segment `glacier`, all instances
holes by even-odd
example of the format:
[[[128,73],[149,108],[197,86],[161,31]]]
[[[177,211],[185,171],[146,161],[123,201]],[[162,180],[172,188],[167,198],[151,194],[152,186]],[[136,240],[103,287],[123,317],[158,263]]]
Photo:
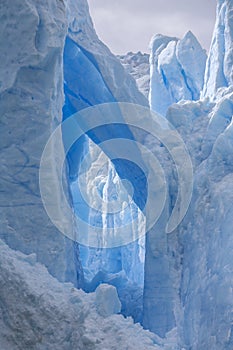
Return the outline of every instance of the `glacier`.
[[[213,99],[219,89],[223,89],[232,86],[233,81],[232,68],[232,59],[233,51],[232,53],[233,24],[232,5],[230,0],[228,1],[218,1],[217,5],[217,9],[216,22],[209,55],[205,75],[205,82],[202,94],[202,97],[209,97]]]
[[[149,94],[150,84],[150,73],[149,54],[140,52],[136,52],[138,53],[129,52],[125,55],[119,55],[117,56],[127,72],[136,80],[137,86],[140,92],[142,92],[145,97],[148,98]]]
[[[175,327],[177,331],[177,340],[178,348],[191,349],[231,349],[233,345],[232,330],[232,289],[231,285],[232,267],[232,236],[231,232],[232,212],[232,122],[233,108],[231,75],[232,67],[232,57],[231,53],[232,39],[232,1],[218,1],[216,25],[211,46],[207,61],[203,86],[200,92],[201,100],[193,101],[184,100],[183,95],[179,102],[171,105],[167,108],[171,101],[165,98],[166,106],[163,110],[167,119],[179,132],[185,142],[192,160],[194,172],[194,182],[193,197],[188,212],[182,223],[173,233],[166,235],[165,226],[173,206],[173,199],[177,194],[177,188],[174,182],[175,175],[172,162],[164,156],[166,151],[157,146],[157,151],[161,162],[165,168],[168,175],[169,191],[168,203],[160,220],[146,239],[144,306],[144,326],[162,336]],[[152,68],[151,95],[159,85],[157,70],[159,58],[154,66],[154,57],[159,57],[160,53],[157,48],[152,46],[151,62]],[[161,110],[161,102],[154,100],[151,96],[151,108]],[[156,37],[155,43],[161,39],[162,45],[167,46],[170,39]],[[168,56],[174,42],[164,58]],[[174,90],[181,87],[174,84]],[[223,72],[227,72],[226,79],[224,78]],[[223,46],[229,49],[223,51]]]
[[[43,0],[35,4],[31,1],[24,5],[19,2],[2,4],[2,14],[7,13],[1,20],[2,30],[6,35],[1,37],[2,45],[2,63],[7,56],[6,65],[2,66],[1,110],[3,114],[1,136],[3,140],[1,170],[2,201],[1,212],[1,236],[11,248],[19,250],[27,254],[36,253],[36,259],[47,267],[50,273],[62,282],[69,281],[89,292],[93,291],[103,280],[101,269],[106,282],[119,286],[123,301],[122,309],[126,315],[131,314],[133,308],[137,318],[141,318],[142,300],[142,287],[138,290],[138,284],[142,285],[143,277],[143,251],[139,259],[140,252],[145,248],[141,242],[113,251],[101,250],[95,251],[80,247],[59,233],[50,222],[43,208],[39,192],[38,172],[41,154],[50,134],[61,121],[75,111],[86,107],[93,94],[93,81],[97,83],[96,94],[99,90],[99,97],[95,95],[90,104],[118,100],[137,102],[147,106],[147,100],[137,91],[135,80],[126,74],[120,63],[100,41],[95,34],[85,1],[62,3],[52,2],[48,7]],[[76,72],[75,81],[79,81],[81,70],[83,75],[89,71],[90,89],[85,88],[82,92],[83,81],[73,87],[72,74]],[[91,141],[88,137],[80,146],[75,156],[79,158],[84,147],[91,147]],[[72,206],[74,200],[71,186],[66,186],[66,194]],[[70,163],[63,182],[75,178],[76,174],[72,175]],[[131,298],[131,292],[137,295],[135,300],[141,299],[141,303],[136,303],[128,310]],[[19,46],[8,51],[8,40],[18,42]],[[15,125],[15,112],[22,120],[21,128]],[[59,157],[59,150],[54,149],[50,159]],[[120,187],[120,181],[114,168],[109,164]],[[96,254],[100,256],[91,268],[91,261]],[[108,184],[108,174],[103,175],[104,181]],[[139,266],[136,271],[132,271],[132,264]],[[25,19],[19,26],[19,15]],[[84,258],[85,254],[89,255],[86,266]],[[56,176],[56,167],[54,163],[53,175]],[[120,260],[118,266],[114,259]],[[25,47],[25,52],[21,50],[21,46]],[[68,69],[72,63],[72,72]],[[106,185],[106,191],[112,192]],[[84,282],[83,269],[86,275]],[[14,140],[13,146],[9,138]],[[81,18],[86,18],[85,24]],[[69,217],[71,223],[74,218]],[[91,282],[88,276],[92,275]],[[26,31],[28,36],[23,36]]]
[[[189,31],[180,41],[178,38],[165,36],[157,33],[152,39],[150,44],[151,50],[150,62],[151,66],[150,73],[150,89],[149,96],[150,106],[152,110],[165,116],[169,106],[181,100],[198,100],[200,97],[200,93],[203,87],[206,61],[206,52],[202,48],[195,36]]]
[[[70,1],[68,8],[68,34],[66,38],[64,50],[64,85],[65,103],[63,107],[63,116],[64,120],[76,112],[90,106],[117,101],[135,103],[147,106],[149,102],[138,90],[134,79],[126,73],[119,61],[97,37],[86,4],[82,1]],[[83,288],[87,292],[92,292],[101,283],[108,283],[117,287],[122,306],[122,311],[125,316],[133,316],[136,321],[142,321],[142,302],[144,271],[144,240],[139,240],[124,247],[107,249],[79,246],[80,257],[84,274]],[[95,144],[100,142],[108,132],[107,126],[98,133],[93,132],[87,136],[83,137],[73,145],[68,154],[69,174],[71,192],[75,211],[93,225],[103,225],[103,232],[106,226],[104,220],[110,221],[111,217],[104,218],[101,214],[90,210],[85,204],[78,189],[77,176],[82,159],[88,154],[91,158],[91,165],[87,172],[91,175],[86,177],[85,192],[90,193],[93,186],[93,171],[99,163],[98,153]],[[106,159],[107,167],[103,169],[95,180],[95,184],[109,201],[115,192],[122,192],[123,197],[127,195],[126,191],[121,182],[120,177],[132,179],[132,172],[126,164],[121,162],[113,165]],[[119,127],[109,131],[115,133],[116,137],[130,136],[131,132],[128,128]],[[137,205],[132,204],[127,215],[135,218],[138,214]],[[132,235],[138,236],[139,225],[132,228]],[[114,223],[123,221],[118,217],[113,217]],[[142,193],[137,194],[138,201],[142,201]],[[85,22],[79,19],[84,16],[83,10],[87,19]],[[88,236],[88,232],[81,233]],[[135,174],[137,169],[133,168]],[[130,294],[134,295],[133,299]]]
[[[168,194],[162,214],[155,226],[142,238],[125,246],[110,249],[84,246],[65,237],[50,223],[40,198],[38,172],[42,151],[52,131],[74,113],[85,111],[87,107],[104,103],[127,102],[147,107],[148,81],[148,55],[132,53],[116,58],[96,36],[86,0],[53,0],[48,3],[43,0],[22,2],[15,0],[13,4],[4,0],[0,5],[1,48],[0,83],[1,136],[1,189],[0,272],[0,338],[2,350],[28,348],[35,349],[112,349],[219,350],[231,350],[233,346],[232,309],[232,273],[233,155],[232,26],[232,0],[218,0],[216,24],[208,58],[193,34],[189,32],[181,39],[156,34],[151,41],[149,102],[152,110],[163,115],[182,137],[192,160],[194,175],[192,200],[184,220],[173,232],[167,234],[166,226],[175,204],[179,188],[177,172],[172,156],[161,142],[121,124],[114,129],[101,128],[85,135],[71,148],[64,167],[63,182],[64,192],[76,214],[81,213],[90,224],[103,227],[104,232],[110,224],[114,227],[136,217],[139,222],[131,227],[133,237],[137,236],[141,227],[140,216],[145,200],[145,181],[129,163],[110,161],[112,149],[98,147],[102,140],[120,137],[131,139],[136,138],[155,153],[166,174]],[[88,153],[89,161],[83,188],[92,200],[92,191],[95,186],[103,199],[110,202],[118,196],[123,200],[131,193],[123,180],[130,180],[137,191],[125,217],[107,217],[83,207],[81,194],[78,190],[78,175],[82,160]],[[74,218],[66,213],[74,233],[81,229],[73,224]],[[51,160],[60,156],[60,150],[53,146]],[[63,206],[59,191],[57,197],[62,215]],[[51,161],[54,165],[52,175],[56,177],[58,171],[55,162]],[[143,154],[135,148],[139,159],[143,161]],[[95,177],[96,169],[104,162],[103,166]],[[141,322],[145,330],[136,322]]]
[[[28,255],[12,250],[0,239],[0,259],[1,273],[0,277],[1,283],[0,293],[1,303],[0,309],[2,315],[0,319],[1,329],[1,350],[32,349],[55,349],[73,350],[78,349],[97,350],[104,349],[115,350],[121,348],[147,350],[151,349],[158,350],[167,349],[172,350],[172,347],[167,347],[166,342],[148,331],[143,330],[141,326],[134,324],[132,318],[124,319],[123,315],[118,315],[119,301],[114,287],[106,286],[95,293],[87,294],[80,290],[75,289],[72,283],[61,283],[51,276],[46,268],[38,262],[35,254]],[[115,300],[115,308],[108,302],[104,305],[102,299],[107,294],[111,300]],[[103,295],[96,300],[98,294]]]
[[[62,120],[63,92],[63,74],[62,69],[64,42],[67,29],[65,3],[53,0],[46,6],[44,0],[28,1],[24,4],[20,1],[9,2],[4,0],[0,3],[1,9],[0,13],[1,39],[0,93],[1,127],[1,223],[0,237],[6,241],[12,249],[18,249],[27,254],[36,253],[38,261],[46,265],[52,275],[63,281],[71,281],[77,285],[77,278],[75,264],[76,253],[73,248],[73,243],[65,238],[51,223],[43,207],[39,187],[39,170],[41,154],[51,132]],[[71,199],[68,186],[66,186],[67,196]],[[56,166],[53,173],[56,174]]]

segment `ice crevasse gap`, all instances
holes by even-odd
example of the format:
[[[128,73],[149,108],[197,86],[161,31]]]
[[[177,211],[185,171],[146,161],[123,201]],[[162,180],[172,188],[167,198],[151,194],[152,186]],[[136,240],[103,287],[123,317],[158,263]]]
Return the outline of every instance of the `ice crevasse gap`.
[[[70,3],[68,14],[69,25],[64,50],[64,82],[65,104],[63,108],[63,119],[67,118],[74,113],[88,107],[102,103],[119,101],[137,103],[145,106],[149,105],[146,99],[138,90],[134,79],[126,73],[119,61],[98,38],[94,30],[88,11],[86,3],[77,1]],[[105,282],[116,286],[122,303],[122,312],[126,315],[132,315],[136,321],[142,321],[142,292],[144,276],[144,240],[135,242],[124,247],[109,249],[96,249],[79,246],[80,256],[84,273],[84,282],[82,286],[85,291],[90,292],[94,291],[99,284]],[[102,225],[104,232],[104,226],[109,222],[99,213],[91,210],[84,202],[78,188],[77,177],[80,162],[83,156],[88,153],[91,158],[91,167],[87,170],[86,180],[87,192],[91,194],[91,189],[94,184],[100,193],[108,200],[119,195],[123,196],[126,191],[120,180],[120,176],[131,179],[132,169],[125,163],[119,162],[113,165],[106,157],[106,166],[98,172],[98,177],[94,180],[92,175],[98,161],[97,153],[94,144],[100,142],[106,137],[108,130],[106,126],[101,129],[81,138],[71,149],[68,155],[69,172],[74,208],[85,220],[93,225]],[[113,137],[132,137],[130,132],[126,126],[124,128],[120,127],[115,128]],[[132,204],[128,212],[126,220],[137,216],[138,209],[136,204]],[[132,226],[132,230],[138,230],[137,226]],[[139,192],[138,201],[142,200]],[[86,21],[79,20],[82,16]],[[88,236],[88,231],[82,233]],[[133,168],[134,172],[138,170]]]
[[[66,101],[63,110],[64,119],[86,107],[106,102],[124,101],[147,105],[146,101],[135,87],[135,82],[128,77],[117,60],[99,40],[94,31],[90,17],[84,22],[79,21],[79,17],[73,18],[73,13],[79,13],[81,6],[72,2],[68,33],[65,44],[64,53],[64,88]],[[154,37],[151,60],[152,64],[151,96],[156,100],[155,92],[161,90],[159,100],[163,97],[166,107],[182,99],[198,99],[203,85],[206,54],[192,33],[188,32],[182,40],[160,36]],[[123,307],[122,310],[124,314],[133,316],[136,321],[142,321],[142,299],[144,279],[144,256],[145,252],[144,241],[142,240],[126,247],[110,249],[95,249],[79,247],[84,273],[84,283],[83,288],[91,293],[101,282],[108,282],[117,286]],[[97,142],[106,136],[107,126],[97,134],[88,135],[92,138],[84,137],[72,147],[68,157],[71,188],[75,210],[93,225],[106,225],[103,218],[99,213],[91,212],[88,206],[84,203],[77,184],[77,175],[80,161],[85,153],[89,153],[92,158],[92,167],[88,170],[87,181],[88,192],[90,193],[93,182],[92,169],[94,170],[98,161],[95,155],[95,148],[92,141]],[[132,170],[128,164],[118,163],[113,165],[109,162],[108,166],[100,172],[94,184],[100,192],[104,191],[108,199],[125,190],[121,183],[120,177],[125,177],[132,181]],[[139,180],[139,174],[134,184],[139,198],[145,191],[145,184]],[[153,90],[155,75],[153,68],[157,63],[155,59],[158,55],[158,68],[160,72],[160,84],[156,81],[155,91]],[[115,137],[130,137],[127,128],[115,128]],[[141,206],[137,201],[131,208],[131,216],[137,215],[137,205]],[[181,86],[175,86],[178,78],[181,82]],[[160,112],[164,107],[156,107],[155,110]],[[195,64],[195,69],[189,69]],[[168,91],[166,96],[164,90]],[[173,319],[172,315],[167,317]],[[178,69],[173,68],[177,65]]]

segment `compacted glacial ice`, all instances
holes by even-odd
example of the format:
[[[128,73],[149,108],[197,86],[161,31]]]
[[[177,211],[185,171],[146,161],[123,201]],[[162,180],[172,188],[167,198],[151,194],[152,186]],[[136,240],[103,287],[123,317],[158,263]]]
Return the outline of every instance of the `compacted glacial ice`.
[[[25,347],[47,349],[51,340],[52,348],[80,349],[93,348],[93,342],[87,339],[86,343],[78,340],[79,334],[72,328],[66,327],[65,314],[71,310],[72,306],[67,307],[63,314],[60,335],[69,340],[62,343],[57,339],[55,326],[47,330],[47,318],[41,315],[49,308],[53,309],[51,316],[55,318],[57,312],[60,308],[60,300],[57,300],[55,289],[59,289],[59,283],[52,287],[52,277],[46,285],[46,276],[40,273],[36,261],[44,264],[52,275],[62,282],[68,281],[88,289],[84,283],[82,267],[80,263],[78,246],[64,236],[52,225],[43,207],[39,190],[39,170],[41,154],[50,134],[58,124],[72,112],[70,106],[76,111],[91,104],[109,101],[122,100],[148,105],[147,101],[137,89],[135,81],[126,73],[119,62],[99,40],[96,35],[90,18],[86,1],[52,1],[48,4],[45,0],[21,2],[17,0],[13,2],[4,1],[0,4],[1,10],[1,52],[1,99],[0,103],[2,124],[1,131],[1,224],[0,237],[12,248],[27,254],[36,254],[25,259],[35,264],[33,285],[41,287],[41,295],[51,292],[38,317],[36,316],[37,304],[36,288],[29,292],[31,299],[30,303],[22,298],[22,304],[17,303],[23,291],[24,281],[29,273],[25,265],[21,266],[26,272],[21,275],[18,269],[14,273],[11,269],[3,275],[5,248],[1,250],[1,275],[5,281],[1,285],[1,302],[3,306],[1,314],[1,345],[4,349]],[[123,260],[124,270],[142,283],[143,277],[142,264],[136,254],[140,247],[137,245],[111,253],[99,251],[100,258],[95,263],[93,270],[87,266],[88,272],[93,273],[101,261],[106,260],[106,282],[127,281],[127,277],[116,267],[114,260],[117,255]],[[109,324],[116,333],[115,322],[123,324],[120,333],[124,332],[126,325],[135,330],[135,335],[127,334],[124,341],[126,347],[133,347],[141,342],[136,340],[136,334],[141,332],[143,328],[134,325],[132,320],[126,320],[122,317],[107,321],[105,329],[97,341],[97,348],[116,348],[116,344],[111,344],[112,335],[105,337],[103,333],[107,333]],[[72,92],[72,82],[68,68],[74,54],[77,62],[71,67],[77,84]],[[54,148],[50,159],[53,165],[53,176],[57,176],[57,168],[53,159],[59,156],[59,149]],[[72,310],[67,322],[75,325],[82,312],[77,308],[77,316]],[[101,321],[97,321],[90,315],[91,333],[98,332]],[[72,206],[73,201],[67,181],[71,176],[71,171],[64,180],[66,194]],[[9,294],[9,290],[12,279],[17,284],[13,288],[19,295]],[[133,260],[138,261],[139,270],[133,273],[131,268]],[[152,341],[142,339],[143,349],[153,345]],[[33,308],[28,311],[22,312],[24,302]],[[16,255],[15,266],[20,267],[17,253],[8,251]],[[123,289],[122,293],[130,300],[130,294]],[[83,89],[84,82],[81,77],[91,84]],[[102,281],[97,279],[97,284],[93,283],[90,291]],[[111,166],[113,177],[116,177],[115,169]],[[62,197],[57,192],[57,202]],[[120,271],[118,275],[108,273]],[[64,214],[61,201],[61,215]],[[72,224],[74,217],[68,217]],[[142,287],[139,294],[142,301]],[[99,97],[93,93],[99,91]],[[62,91],[65,84],[65,95]],[[89,77],[84,75],[89,71]],[[108,183],[108,173],[105,181]],[[31,322],[29,327],[24,325]],[[11,265],[10,260],[5,263]],[[85,259],[83,263],[85,269]]]
[[[63,281],[67,280],[77,283],[77,278],[75,270],[73,244],[62,235],[51,223],[43,207],[39,189],[39,170],[41,154],[52,130],[62,121],[63,90],[63,73],[62,68],[64,44],[67,28],[65,2],[53,0],[48,3],[43,0],[23,2],[19,0],[11,1],[3,0],[0,5],[0,26],[1,30],[0,41],[1,48],[0,53],[0,99],[1,121],[0,137],[1,141],[1,203],[0,236],[14,249],[18,249],[27,254],[36,252],[38,261],[46,265],[52,275]],[[57,169],[54,165],[54,175]],[[55,157],[55,149],[52,157]]]
[[[233,299],[232,288],[233,259],[232,252],[232,215],[233,155],[232,130],[233,100],[231,76],[233,63],[231,51],[232,43],[232,23],[233,6],[232,1],[218,1],[217,18],[213,39],[208,59],[202,95],[207,97],[200,101],[182,101],[169,107],[166,113],[166,117],[179,132],[185,142],[193,163],[194,177],[192,201],[186,216],[182,223],[173,233],[166,235],[165,230],[167,220],[170,214],[177,191],[173,180],[176,176],[171,161],[165,155],[165,149],[157,146],[158,155],[168,175],[169,191],[167,206],[159,222],[147,236],[145,268],[144,311],[144,325],[163,337],[170,328],[177,327],[177,340],[178,348],[197,350],[212,349],[232,349],[233,345],[232,328],[232,303]],[[227,79],[222,79],[220,72],[225,72]],[[156,51],[151,54],[154,57]],[[156,81],[153,88],[156,89]]]
[[[232,63],[233,47],[232,49],[233,31],[233,25],[232,4],[232,0],[226,1],[217,1],[217,17],[212,40],[210,52],[208,59],[207,64],[205,75],[205,84],[203,89],[202,96],[204,97],[208,96],[212,98],[216,95],[218,89],[221,88],[232,86],[233,82]]]
[[[93,105],[118,101],[134,103],[147,106],[149,101],[138,91],[135,81],[124,69],[119,61],[97,37],[91,20],[86,1],[68,1],[68,32],[65,43],[64,52],[64,83],[65,103],[63,109],[63,116],[64,120],[76,112]],[[142,299],[144,272],[144,241],[140,240],[123,247],[111,249],[91,248],[83,246],[79,247],[84,276],[83,288],[88,292],[92,291],[102,282],[107,282],[117,287],[122,304],[123,315],[132,315],[136,321],[142,321]],[[98,134],[89,135],[91,139],[87,137],[82,138],[71,147],[68,156],[70,185],[75,212],[79,215],[81,211],[84,218],[93,225],[103,224],[103,233],[107,226],[108,218],[98,212],[91,211],[85,204],[78,188],[78,173],[82,159],[88,153],[91,158],[91,164],[83,185],[87,193],[92,194],[93,183],[107,200],[112,200],[115,193],[122,193],[122,197],[128,194],[121,182],[121,178],[132,178],[132,171],[124,162],[113,165],[110,161],[106,161],[106,166],[99,170],[97,177],[92,174],[100,164],[95,142],[103,140],[108,130],[103,128]],[[126,128],[117,127],[114,137],[128,137],[130,131]],[[133,217],[137,216],[138,206],[133,203],[127,215]],[[132,225],[132,236],[137,237],[140,225]],[[116,222],[125,220],[119,219],[119,214],[117,218],[112,219]],[[82,234],[88,236],[89,232],[82,230]],[[140,192],[137,198],[141,199]]]
[[[169,106],[181,100],[198,100],[200,97],[200,93],[203,87],[206,58],[207,58],[206,53],[202,48],[195,36],[190,31],[180,40],[174,37],[169,37],[158,34],[153,37],[150,44],[152,53],[150,59],[151,66],[150,75],[150,91],[149,95],[150,105],[153,110],[165,116]]]
[[[0,5],[1,50],[0,83],[1,137],[1,189],[0,270],[0,337],[2,349],[102,349],[231,350],[233,346],[232,306],[233,241],[232,237],[233,197],[233,139],[232,44],[233,6],[231,0],[218,0],[217,17],[212,43],[205,70],[206,54],[192,33],[188,32],[182,40],[158,35],[152,39],[150,101],[152,110],[162,113],[181,135],[192,160],[194,173],[193,194],[190,206],[183,222],[170,234],[166,234],[166,226],[177,196],[177,175],[174,163],[163,145],[148,134],[144,139],[145,145],[151,147],[165,170],[169,194],[161,218],[146,236],[146,247],[143,240],[113,249],[99,249],[80,246],[61,235],[48,219],[40,198],[38,175],[41,153],[50,134],[59,123],[74,113],[90,106],[106,102],[125,101],[147,106],[147,100],[138,90],[135,82],[124,70],[119,61],[99,40],[94,30],[86,0],[17,1],[11,2],[5,0]],[[86,190],[92,189],[92,174],[99,161],[95,148],[97,139],[105,136],[100,132],[86,136],[72,148],[69,154],[64,182],[66,195],[75,211],[79,211],[80,193],[75,192],[80,158],[88,151],[92,161],[86,177]],[[124,163],[115,164],[108,161],[94,181],[105,199],[111,200],[117,191],[124,197],[128,192],[121,179],[134,180],[138,175]],[[134,183],[138,194],[129,210],[131,215],[139,215],[145,183],[139,180]],[[131,137],[128,128],[117,127],[112,136]],[[114,314],[120,311],[126,315],[132,315],[154,334],[144,330],[130,318]],[[105,222],[101,215],[91,216],[88,211],[87,215],[92,223]],[[59,150],[53,149],[51,160],[59,156]],[[56,163],[53,167],[53,176],[57,175]],[[73,286],[79,286],[90,293],[78,290]],[[145,276],[143,270],[145,258]]]
[[[137,88],[134,79],[126,73],[118,60],[99,40],[93,28],[86,1],[53,1],[48,4],[41,0],[35,3],[31,0],[24,4],[19,1],[12,3],[5,1],[1,4],[1,40],[1,99],[0,104],[2,116],[1,138],[2,142],[1,153],[1,184],[2,188],[1,205],[1,229],[0,236],[13,248],[28,253],[36,252],[38,260],[46,265],[52,275],[63,281],[71,281],[76,285],[82,285],[82,271],[80,266],[78,249],[51,224],[43,207],[39,190],[38,171],[42,152],[50,134],[62,119],[76,111],[93,104],[121,100],[147,105],[147,101]],[[74,163],[82,152],[83,144],[76,153]],[[67,185],[66,192],[71,204],[73,199]],[[51,158],[59,156],[59,150],[55,150]],[[112,168],[113,176],[116,177],[116,169]],[[71,164],[69,170],[69,177],[72,177]],[[57,170],[54,165],[54,176]],[[70,223],[74,218],[70,217]]]

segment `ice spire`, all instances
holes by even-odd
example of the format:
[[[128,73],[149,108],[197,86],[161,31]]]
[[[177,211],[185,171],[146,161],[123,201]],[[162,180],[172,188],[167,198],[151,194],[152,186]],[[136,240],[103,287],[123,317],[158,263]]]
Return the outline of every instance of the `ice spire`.
[[[233,84],[233,71],[232,67],[233,63],[233,48],[232,44],[233,40],[233,4],[232,0],[218,0],[216,22],[209,54],[206,68],[204,88],[202,93],[202,97],[207,97],[213,98],[219,88],[227,88]]]

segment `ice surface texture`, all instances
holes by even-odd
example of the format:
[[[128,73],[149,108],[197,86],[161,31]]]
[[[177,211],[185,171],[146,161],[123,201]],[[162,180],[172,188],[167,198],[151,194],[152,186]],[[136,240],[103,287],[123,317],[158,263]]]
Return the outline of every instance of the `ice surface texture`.
[[[24,2],[18,0],[12,1],[2,0],[0,6],[0,62],[0,78],[1,144],[1,204],[0,235],[11,247],[16,248],[26,253],[36,253],[38,261],[46,265],[51,273],[62,281],[69,280],[76,283],[73,246],[51,223],[45,211],[40,197],[39,184],[39,170],[41,154],[51,132],[62,119],[63,91],[63,78],[62,59],[65,38],[67,29],[66,18],[66,9],[63,1],[53,0],[49,2],[42,0],[35,1],[31,0]],[[51,159],[58,155],[59,150],[54,150]],[[56,166],[54,166],[54,174],[56,177]]]
[[[155,37],[153,41],[151,95],[152,108],[165,115],[181,134],[186,143],[193,161],[195,179],[192,203],[185,219],[178,229],[170,235],[166,235],[165,227],[177,195],[176,172],[169,155],[161,144],[147,137],[145,142],[153,147],[166,170],[169,187],[169,195],[162,217],[148,235],[146,245],[144,305],[144,326],[164,337],[169,330],[169,340],[163,341],[122,316],[114,315],[104,318],[99,313],[110,314],[119,310],[118,300],[111,286],[106,289],[111,291],[105,306],[101,301],[105,292],[104,287],[99,287],[97,294],[88,295],[73,288],[71,284],[59,284],[38,261],[47,266],[50,273],[61,281],[76,281],[76,273],[81,274],[77,248],[56,231],[49,221],[41,203],[38,186],[38,170],[41,153],[50,133],[61,120],[61,112],[64,100],[63,92],[63,49],[65,44],[65,89],[66,99],[64,117],[91,104],[114,100],[135,102],[146,105],[144,97],[138,92],[135,82],[126,74],[118,61],[100,41],[95,34],[85,1],[54,1],[47,2],[43,0],[23,2],[16,0],[14,2],[4,1],[0,4],[1,52],[1,87],[1,141],[3,146],[1,152],[1,236],[8,245],[25,253],[37,253],[28,256],[13,251],[2,242],[0,246],[1,345],[3,350],[24,348],[41,349],[149,349],[231,350],[233,346],[232,311],[232,267],[233,255],[232,225],[233,161],[232,32],[232,0],[219,0],[217,21],[206,70],[203,97],[211,97],[212,101],[179,101],[184,99],[198,100],[203,84],[205,54],[193,35],[189,33],[180,41],[162,36]],[[117,286],[125,307],[133,290],[135,300],[141,297],[141,289],[138,295],[132,282],[140,283],[143,277],[140,255],[141,248],[139,244],[110,252],[85,250],[81,252],[86,275],[85,288],[92,293],[101,281]],[[127,167],[117,168],[119,174],[109,163],[100,176],[106,196],[113,195],[117,186],[121,186],[120,177]],[[89,172],[87,186],[91,187],[92,169],[99,162],[92,151],[93,162]],[[92,150],[93,144],[89,140],[82,145],[76,157],[81,157],[86,148]],[[85,67],[86,81],[90,83],[84,89],[80,67]],[[75,167],[70,174],[73,181],[77,173]],[[79,82],[77,86],[72,79],[72,71]],[[54,150],[53,158],[59,155],[59,150]],[[131,263],[137,271],[132,272]],[[99,84],[93,86],[93,80]]]
[[[63,109],[64,120],[76,112],[90,106],[102,103],[118,101],[125,101],[144,105],[148,105],[146,98],[138,91],[134,79],[126,73],[119,61],[98,38],[93,27],[86,2],[82,1],[68,1],[68,33],[65,44],[64,53],[64,79],[65,105]],[[137,242],[126,247],[115,248],[111,250],[90,248],[81,246],[80,251],[85,277],[84,289],[89,292],[94,290],[100,282],[108,282],[118,287],[119,295],[123,305],[123,311],[125,315],[133,315],[136,320],[141,320],[142,308],[143,260],[143,242]],[[119,177],[132,178],[132,170],[125,164],[116,164],[116,169],[107,159],[105,167],[99,170],[98,176],[93,175],[96,169],[100,164],[99,154],[96,150],[95,142],[98,143],[110,135],[107,127],[88,135],[91,139],[87,137],[74,144],[68,155],[69,167],[69,175],[71,183],[71,189],[75,211],[92,224],[102,225],[104,232],[110,219],[103,214],[92,211],[85,204],[78,189],[77,176],[82,157],[88,153],[91,160],[91,166],[86,172],[86,190],[90,195],[95,185],[106,200],[112,200],[115,193],[126,193]],[[130,134],[128,128],[114,127],[112,137],[123,137]],[[134,204],[128,215],[135,216],[138,209]],[[139,190],[137,196],[139,202],[143,198]],[[132,230],[138,230],[140,225],[132,225]],[[137,297],[131,298],[129,294],[133,294]],[[88,235],[88,232],[82,232],[83,235]],[[117,218],[112,218],[115,223]]]
[[[97,310],[97,311],[101,316],[105,316],[106,317],[111,315],[114,314],[120,313],[121,309],[121,304],[117,294],[116,288],[113,286],[106,284],[102,284],[97,287],[96,292],[96,298],[95,302]]]
[[[125,55],[121,55],[117,56],[120,60],[126,71],[132,75],[130,76],[133,76],[137,83],[139,90],[140,91],[148,98],[149,93],[150,79],[150,73],[149,54],[145,53],[141,53],[140,51],[136,53],[130,52],[129,52]]]
[[[207,67],[205,75],[205,82],[203,91],[202,96],[207,97],[214,98],[218,89],[223,88],[232,87],[233,81],[233,49],[232,45],[233,37],[233,17],[232,0],[226,0],[224,1],[218,1],[217,10],[217,17],[209,55],[207,63]]]
[[[75,289],[71,283],[60,283],[48,273],[45,267],[36,262],[36,258],[33,254],[28,256],[12,250],[0,240],[0,267],[1,271],[0,278],[0,316],[0,328],[1,350],[16,350],[20,349],[45,350],[100,350],[104,349],[113,350],[123,349],[156,350],[172,350],[172,347],[164,347],[164,342],[150,332],[143,330],[140,325],[134,325],[132,318],[126,319],[120,315],[112,315],[119,310],[119,301],[115,295],[115,308],[110,304],[110,300],[103,306],[101,297],[107,293],[108,297],[116,293],[113,286],[103,286],[97,293],[87,294],[80,290]],[[99,313],[104,314],[102,317]]]
[[[177,327],[177,343],[179,348],[198,350],[212,349],[217,350],[233,349],[232,322],[232,279],[233,267],[232,232],[233,148],[232,130],[233,100],[231,74],[232,67],[231,48],[224,51],[220,41],[225,43],[228,48],[232,47],[232,15],[233,5],[232,1],[218,1],[217,20],[207,64],[204,92],[208,98],[202,101],[181,101],[177,104],[173,104],[166,113],[166,117],[180,133],[186,144],[193,161],[195,178],[192,202],[183,223],[170,235],[166,236],[164,227],[174,203],[174,198],[178,192],[174,181],[176,177],[172,163],[166,155],[165,149],[157,146],[157,151],[163,165],[167,172],[169,180],[169,199],[162,218],[147,237],[146,250],[145,273],[144,310],[144,325],[162,336],[173,327]],[[228,71],[226,80],[220,79],[220,72]]]
[[[154,36],[151,42],[151,54],[150,61],[151,65],[150,76],[150,93],[149,95],[150,105],[153,110],[165,116],[169,106],[181,100],[198,100],[203,86],[206,58],[206,54],[194,35],[190,31],[180,40],[176,38],[164,36],[159,34]]]

